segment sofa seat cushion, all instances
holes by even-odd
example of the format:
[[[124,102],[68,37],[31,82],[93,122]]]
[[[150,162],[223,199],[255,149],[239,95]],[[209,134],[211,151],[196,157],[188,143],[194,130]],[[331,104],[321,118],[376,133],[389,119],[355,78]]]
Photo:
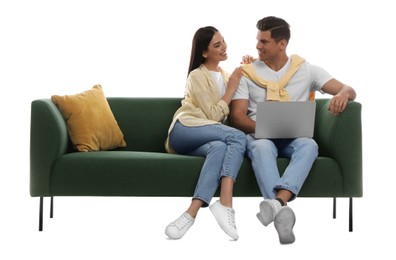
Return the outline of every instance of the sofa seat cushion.
[[[171,196],[175,195],[182,196],[192,196],[204,159],[205,158],[153,152],[111,151],[100,151],[102,152],[82,153],[72,153],[64,155],[58,158],[52,169],[51,180],[51,193],[55,195],[98,196]]]
[[[333,193],[340,197],[345,196],[343,188],[343,177],[341,169],[334,159],[327,157],[318,157],[313,166],[298,196],[301,197],[333,197]],[[259,190],[250,161],[246,157],[242,165],[234,187],[234,196],[260,197],[262,196]],[[280,174],[282,176],[289,163],[289,159],[283,158],[278,158],[277,163]],[[217,191],[216,196],[220,195]],[[318,187],[322,187],[319,190]]]
[[[50,193],[54,196],[144,196],[192,196],[205,158],[190,156],[152,152],[108,151],[103,152],[81,153],[76,152],[64,155],[58,158],[52,169],[51,178],[51,189]],[[312,170],[303,187],[299,196],[308,196],[328,197],[334,195],[343,196],[342,174],[339,167],[333,159],[325,157],[319,157],[313,166]],[[245,158],[236,182],[234,190],[234,196],[261,196],[249,159]],[[289,159],[279,158],[278,163],[279,170],[282,174],[289,163]]]
[[[344,192],[344,187],[345,185],[344,180],[345,178],[341,169],[339,165],[333,158],[325,157],[318,157],[312,166],[311,171],[306,180],[299,194],[299,197],[348,197]]]

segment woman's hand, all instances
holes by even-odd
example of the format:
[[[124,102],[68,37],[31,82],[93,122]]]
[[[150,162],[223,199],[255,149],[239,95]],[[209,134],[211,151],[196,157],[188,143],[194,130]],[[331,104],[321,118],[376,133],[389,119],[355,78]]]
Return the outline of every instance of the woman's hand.
[[[239,83],[243,74],[242,66],[239,66],[241,67],[237,67],[231,74],[227,85],[226,91],[222,98],[225,102],[229,105],[232,99],[232,98],[237,90],[239,85]]]
[[[249,64],[255,61],[257,59],[252,56],[248,55],[244,55],[242,58],[241,64]]]
[[[229,78],[229,83],[228,81],[227,89],[231,89],[229,90],[232,91],[232,95],[235,93],[239,85],[239,83],[243,74],[243,71],[242,66],[239,66],[233,71]]]

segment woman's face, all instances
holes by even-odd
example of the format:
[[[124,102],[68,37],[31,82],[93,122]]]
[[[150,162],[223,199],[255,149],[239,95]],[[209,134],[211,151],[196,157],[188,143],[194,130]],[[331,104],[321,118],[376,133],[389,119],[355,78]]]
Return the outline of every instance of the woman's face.
[[[227,50],[227,45],[225,41],[224,42],[224,37],[217,30],[214,35],[210,43],[209,42],[208,50],[204,51],[203,55],[206,59],[207,61],[212,62],[218,62],[226,60],[228,58],[226,50]]]

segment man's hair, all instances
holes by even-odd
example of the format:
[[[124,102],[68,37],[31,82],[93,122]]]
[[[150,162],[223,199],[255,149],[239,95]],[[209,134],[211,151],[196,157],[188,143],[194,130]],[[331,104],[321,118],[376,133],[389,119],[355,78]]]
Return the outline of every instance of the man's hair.
[[[271,37],[276,41],[274,42],[278,42],[284,39],[288,42],[289,42],[291,34],[290,33],[290,27],[288,23],[284,20],[280,18],[273,16],[268,16],[258,21],[256,26],[258,30],[263,31],[270,31],[271,33]]]

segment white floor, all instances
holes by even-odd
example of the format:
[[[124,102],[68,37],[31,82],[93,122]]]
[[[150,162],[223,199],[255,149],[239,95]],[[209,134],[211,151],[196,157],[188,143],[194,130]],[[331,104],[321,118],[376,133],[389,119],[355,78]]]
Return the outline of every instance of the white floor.
[[[188,233],[180,240],[169,240],[164,233],[165,226],[185,210],[190,198],[156,198],[56,197],[54,201],[54,219],[49,219],[49,199],[45,200],[44,212],[44,231],[38,232],[38,198],[29,198],[27,194],[24,198],[7,197],[2,203],[1,224],[1,241],[0,259],[58,259],[210,259],[218,258],[225,259],[265,259],[280,256],[284,259],[290,258],[305,259],[358,259],[363,256],[367,259],[389,259],[396,255],[393,250],[395,229],[394,223],[394,213],[371,206],[373,202],[366,198],[354,199],[354,232],[348,232],[348,199],[338,199],[337,219],[332,219],[332,199],[316,199],[301,198],[290,204],[298,217],[295,227],[296,242],[291,245],[280,245],[273,224],[267,227],[262,226],[256,218],[260,198],[235,198],[234,203],[237,225],[240,237],[239,241],[231,241],[220,228],[208,209],[202,209],[195,223]]]

